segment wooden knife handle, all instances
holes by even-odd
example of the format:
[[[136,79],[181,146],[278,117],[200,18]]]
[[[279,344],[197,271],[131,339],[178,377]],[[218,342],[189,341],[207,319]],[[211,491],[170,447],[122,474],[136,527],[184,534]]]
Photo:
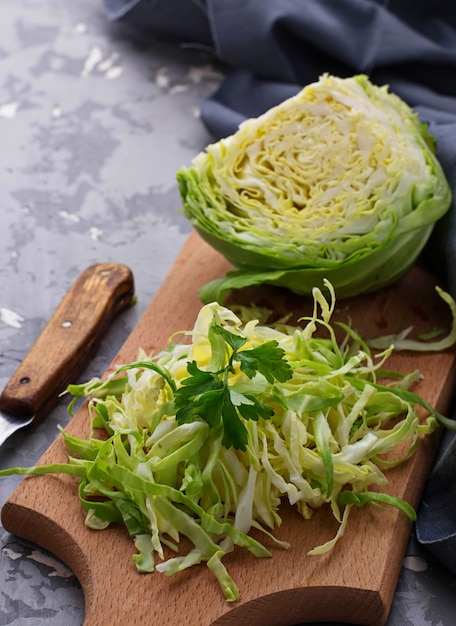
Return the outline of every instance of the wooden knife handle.
[[[104,336],[115,316],[122,310],[132,304],[134,293],[134,281],[132,273],[126,266],[113,263],[98,263],[86,269],[73,284],[4,389],[0,398],[0,409],[8,414],[17,418],[39,420],[57,403],[59,395],[82,372]]]

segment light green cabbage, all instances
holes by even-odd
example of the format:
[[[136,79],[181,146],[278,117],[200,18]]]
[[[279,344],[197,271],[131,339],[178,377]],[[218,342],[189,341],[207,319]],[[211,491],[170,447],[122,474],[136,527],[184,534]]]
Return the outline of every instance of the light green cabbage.
[[[193,160],[193,167],[178,170],[177,177],[185,215],[203,238],[238,268],[203,288],[200,294],[203,302],[221,301],[228,290],[261,283],[280,285],[300,294],[310,294],[314,286],[322,287],[324,277],[331,282],[340,298],[371,291],[396,281],[412,266],[428,239],[434,224],[450,207],[451,191],[435,154],[435,141],[413,110],[386,87],[374,86],[364,74],[345,79],[324,75],[318,82],[308,85],[299,93],[257,118],[244,121],[236,133],[209,146]]]
[[[387,492],[387,469],[408,460],[424,437],[434,432],[440,423],[454,430],[456,424],[438,412],[412,390],[421,375],[417,370],[404,375],[387,367],[395,346],[389,344],[381,353],[374,353],[352,327],[332,321],[336,303],[332,286],[327,283],[328,301],[318,288],[313,289],[314,309],[297,327],[282,321],[266,326],[260,318],[264,311],[240,309],[246,320],[233,310],[213,302],[202,307],[192,330],[185,331],[183,340],[150,357],[141,351],[138,361],[124,365],[105,380],[96,379],[68,387],[74,402],[86,397],[92,420],[86,437],[76,437],[62,429],[63,440],[68,452],[68,462],[0,470],[0,476],[17,475],[69,474],[79,480],[78,494],[88,527],[99,532],[113,523],[123,523],[135,544],[133,560],[139,573],[158,571],[169,577],[197,564],[206,564],[217,579],[226,601],[237,601],[240,592],[226,565],[226,554],[246,549],[258,558],[271,557],[277,549],[294,548],[277,536],[282,514],[281,503],[288,502],[307,521],[316,509],[327,507],[339,524],[337,531],[311,550],[310,555],[326,554],[344,536],[353,505],[392,505],[414,521],[416,511],[403,499]],[[271,412],[254,413],[241,411],[227,422],[218,418],[225,408],[213,403],[209,422],[202,412],[220,388],[207,384],[207,374],[223,375],[227,404],[270,408]],[[178,395],[196,375],[201,382],[199,393],[188,402],[197,410],[180,421]],[[282,352],[281,360],[252,372],[244,366],[271,343]],[[239,417],[247,434],[246,449],[223,445],[227,429],[232,432]],[[439,291],[455,314],[456,306],[448,294]],[[285,363],[290,376],[276,376]],[[258,538],[263,536],[273,547],[271,551]],[[350,551],[350,534],[347,530],[345,549]],[[454,342],[454,326],[446,342]],[[99,427],[106,432],[99,440]],[[422,409],[428,417],[420,419]]]

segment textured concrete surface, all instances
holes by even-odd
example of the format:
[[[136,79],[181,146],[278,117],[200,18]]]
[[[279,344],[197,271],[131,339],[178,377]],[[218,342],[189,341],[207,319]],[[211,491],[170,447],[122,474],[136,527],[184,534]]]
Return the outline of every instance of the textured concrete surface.
[[[189,233],[189,225],[176,209],[180,206],[174,174],[211,140],[197,116],[201,99],[215,89],[222,76],[203,53],[147,38],[124,27],[107,23],[101,0],[2,0],[0,26],[0,263],[0,384],[2,388],[77,275],[92,263],[109,260],[127,264],[134,272],[138,303],[119,317],[82,379],[102,374],[152,298]],[[0,529],[0,626],[79,626],[84,620],[84,597],[75,576],[56,558]],[[412,540],[403,568],[388,626],[453,626],[456,609],[455,578],[426,556]],[[1,467],[30,465],[42,455],[57,434],[57,425],[69,421],[65,400],[40,425],[9,440],[0,450]],[[0,506],[7,499],[21,479],[0,479]]]

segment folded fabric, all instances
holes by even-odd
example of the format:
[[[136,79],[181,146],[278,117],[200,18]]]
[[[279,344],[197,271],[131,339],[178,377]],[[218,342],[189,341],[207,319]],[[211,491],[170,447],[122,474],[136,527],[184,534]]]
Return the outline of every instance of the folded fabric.
[[[416,532],[417,540],[454,572],[456,568],[455,560],[456,552],[456,508],[454,499],[456,492],[455,488],[456,480],[456,434],[451,432],[447,431],[444,436],[437,461],[427,481],[418,512],[418,518],[416,526]]]
[[[107,13],[111,19],[126,21],[135,26],[209,51],[227,66],[226,78],[218,91],[201,105],[202,119],[215,140],[233,133],[244,118],[257,116],[293,94],[325,72],[344,77],[359,73],[366,73],[374,83],[385,84],[418,111],[437,141],[437,153],[456,198],[456,34],[456,12],[451,2],[389,0],[230,0],[104,0]],[[418,515],[417,538],[455,573],[456,566],[456,437],[447,438],[428,481]],[[426,258],[431,267],[447,284],[452,295],[456,298],[456,209],[454,205],[437,225],[425,251]]]

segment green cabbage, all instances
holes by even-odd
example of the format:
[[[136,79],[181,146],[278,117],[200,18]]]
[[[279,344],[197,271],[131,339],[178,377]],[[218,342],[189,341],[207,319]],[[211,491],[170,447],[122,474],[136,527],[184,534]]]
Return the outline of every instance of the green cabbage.
[[[411,457],[422,438],[434,432],[439,424],[455,430],[455,422],[443,416],[412,390],[421,375],[418,370],[405,374],[389,369],[387,360],[396,348],[388,337],[381,353],[372,353],[366,341],[350,326],[332,321],[336,303],[333,287],[327,283],[328,301],[318,287],[313,290],[314,305],[312,315],[302,318],[298,327],[282,321],[267,326],[261,319],[265,311],[241,308],[242,315],[215,302],[201,307],[193,328],[183,333],[183,340],[150,357],[141,350],[137,361],[124,365],[104,380],[96,378],[67,388],[74,397],[69,408],[82,398],[87,398],[91,421],[86,437],[75,437],[61,428],[69,462],[1,469],[0,476],[17,475],[69,474],[79,480],[78,494],[88,528],[99,531],[122,522],[135,543],[134,564],[139,572],[159,572],[169,577],[197,564],[206,564],[217,579],[226,600],[233,603],[239,596],[238,586],[227,569],[225,558],[231,551],[245,549],[258,558],[272,557],[271,540],[280,548],[293,548],[275,535],[282,522],[281,503],[288,502],[307,521],[316,509],[328,507],[339,524],[337,532],[309,551],[310,555],[326,554],[344,536],[353,505],[392,505],[414,521],[416,511],[403,499],[387,492],[387,470]],[[454,327],[439,349],[454,343],[456,305],[447,292],[438,293],[451,306]],[[246,433],[245,445],[224,444],[237,431]],[[99,427],[106,432],[99,440]],[[427,416],[420,419],[422,408]]]
[[[364,74],[345,79],[324,74],[318,82],[308,85],[299,93],[257,118],[244,121],[236,133],[209,146],[193,160],[192,167],[179,169],[177,177],[185,215],[202,237],[237,267],[224,277],[205,286],[200,293],[203,302],[221,301],[228,290],[261,283],[280,285],[300,294],[310,294],[314,286],[322,287],[324,278],[329,280],[341,298],[371,291],[396,281],[412,266],[428,239],[434,224],[450,207],[451,191],[435,154],[435,141],[416,113],[388,88],[373,85]]]
[[[306,521],[316,509],[327,506],[339,524],[337,532],[309,551],[309,555],[327,554],[344,535],[352,507],[370,504],[382,508],[390,504],[415,521],[415,509],[399,497],[376,488],[388,486],[387,469],[408,460],[424,437],[434,432],[440,423],[454,431],[456,423],[442,415],[412,390],[422,374],[416,370],[406,374],[388,369],[389,356],[398,348],[386,339],[385,349],[375,354],[353,327],[332,320],[336,304],[333,287],[327,282],[328,300],[318,288],[313,289],[314,311],[295,326],[282,321],[266,326],[266,310],[240,307],[240,313],[214,302],[201,307],[192,330],[184,331],[182,340],[151,356],[140,351],[137,361],[123,365],[103,381],[98,378],[67,387],[73,398],[69,409],[86,397],[92,421],[86,437],[75,437],[61,428],[69,462],[1,469],[0,476],[66,474],[79,479],[78,493],[87,526],[98,531],[123,522],[135,545],[133,560],[139,573],[158,571],[168,576],[204,562],[217,579],[226,601],[237,601],[240,592],[225,564],[225,555],[245,548],[259,559],[274,555],[260,540],[261,536],[281,548],[293,548],[275,534],[282,521],[281,503],[288,501]],[[439,288],[439,295],[450,305],[454,320],[452,331],[437,350],[454,343],[456,302]],[[233,434],[246,433],[245,445],[234,445]],[[421,344],[404,339],[403,348],[419,349]],[[100,440],[97,428],[106,431]]]

